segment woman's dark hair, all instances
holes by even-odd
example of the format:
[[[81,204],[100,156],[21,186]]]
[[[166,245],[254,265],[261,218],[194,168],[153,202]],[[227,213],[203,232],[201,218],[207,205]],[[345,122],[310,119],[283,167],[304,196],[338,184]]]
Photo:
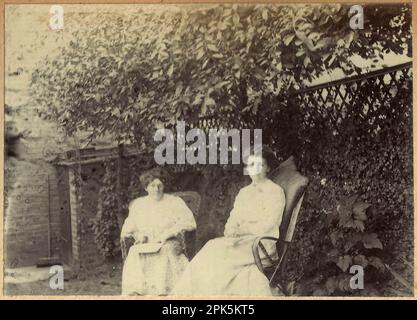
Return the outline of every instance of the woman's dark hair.
[[[266,145],[265,145],[258,146],[252,146],[248,149],[245,151],[243,156],[245,160],[245,163],[247,163],[247,159],[250,155],[254,155],[258,153],[264,158],[268,165],[270,169],[274,169],[279,163],[274,151],[268,146]]]
[[[139,178],[141,184],[144,189],[146,189],[149,184],[156,179],[162,180],[160,181],[165,184],[165,176],[163,171],[159,168],[153,168],[141,174]]]

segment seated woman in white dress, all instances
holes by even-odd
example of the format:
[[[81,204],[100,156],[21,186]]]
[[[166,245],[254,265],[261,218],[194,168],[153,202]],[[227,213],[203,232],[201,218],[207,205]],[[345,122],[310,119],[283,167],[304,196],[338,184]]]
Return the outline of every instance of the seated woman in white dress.
[[[134,236],[135,244],[130,249],[124,264],[122,278],[122,295],[164,295],[168,294],[189,262],[183,252],[182,242],[180,238],[183,232],[194,230],[196,226],[193,214],[181,198],[164,193],[164,186],[159,173],[155,170],[151,170],[140,176],[140,182],[149,195],[133,200],[129,207],[129,214],[124,223],[121,234],[122,238]]]
[[[224,237],[218,238],[208,241],[205,245],[189,264],[171,294],[178,295],[258,295],[267,296],[272,295],[268,280],[264,274],[260,272],[255,263],[252,251],[252,246],[255,238],[262,235],[272,236],[278,238],[280,225],[285,205],[285,196],[282,188],[267,178],[268,164],[275,156],[263,148],[262,155],[252,155],[248,157],[246,169],[252,180],[251,184],[241,189],[236,197],[233,209],[225,226]],[[266,248],[270,254],[276,253],[274,244]]]

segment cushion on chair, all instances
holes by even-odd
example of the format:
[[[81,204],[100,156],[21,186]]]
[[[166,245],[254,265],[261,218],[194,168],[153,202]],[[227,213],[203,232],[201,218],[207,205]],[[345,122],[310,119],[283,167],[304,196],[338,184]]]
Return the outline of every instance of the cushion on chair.
[[[280,185],[284,190],[285,195],[286,199],[286,205],[284,211],[282,222],[280,228],[280,239],[286,239],[288,228],[294,209],[297,205],[308,183],[308,178],[304,176],[299,172],[297,170],[294,160],[293,155],[287,159],[287,160],[280,164],[280,166],[271,173],[271,180]]]

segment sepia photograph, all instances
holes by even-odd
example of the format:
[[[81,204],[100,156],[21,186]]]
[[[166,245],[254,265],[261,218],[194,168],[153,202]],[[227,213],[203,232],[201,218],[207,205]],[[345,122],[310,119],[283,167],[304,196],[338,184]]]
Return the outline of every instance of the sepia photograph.
[[[186,299],[191,296],[206,299],[211,297],[264,299],[301,298],[415,298],[413,164],[412,3],[264,3],[187,3],[161,4],[128,3],[106,4],[5,4],[4,9],[4,119],[3,296],[8,297],[31,296],[153,298]],[[175,314],[170,304],[166,314]]]

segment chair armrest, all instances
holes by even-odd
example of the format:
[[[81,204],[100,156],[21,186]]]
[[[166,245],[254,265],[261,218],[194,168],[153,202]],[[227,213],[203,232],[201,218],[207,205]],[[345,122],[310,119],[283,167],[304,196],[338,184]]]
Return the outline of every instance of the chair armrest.
[[[270,283],[274,283],[273,282],[278,274],[279,272],[282,277],[284,272],[287,257],[286,252],[287,254],[289,243],[291,242],[280,239],[277,243],[278,261],[277,265],[275,267],[274,271],[271,276],[270,279]]]
[[[265,269],[262,263],[262,260],[259,253],[259,248],[263,249],[265,254],[267,258],[274,262],[272,266],[273,266],[273,270],[272,274],[268,276],[270,283],[274,281],[278,274],[283,272],[283,270],[286,258],[286,254],[288,250],[288,246],[290,242],[279,239],[274,237],[264,236],[260,236],[255,239],[252,246],[252,250],[255,262],[256,265],[261,272],[265,275]],[[276,243],[278,258],[278,260],[273,261],[273,260],[266,251],[263,247],[261,241],[264,240],[268,240],[275,241]]]
[[[264,273],[264,267],[263,267],[261,258],[259,254],[259,247],[261,246],[263,247],[261,243],[262,240],[269,240],[277,242],[279,239],[274,237],[266,236],[260,236],[255,239],[252,246],[252,252],[254,257],[255,263],[259,270],[263,273]],[[264,251],[264,253],[268,258],[272,260],[272,259],[266,251]],[[262,249],[265,250],[265,248]]]
[[[280,258],[284,256],[285,256],[287,250],[290,243],[291,242],[281,239],[279,239],[277,243],[277,251]]]
[[[121,237],[120,240],[120,244],[122,257],[122,261],[124,262],[128,254],[130,247],[135,243],[135,239],[133,235],[131,236],[125,237]]]
[[[122,259],[122,262],[124,262],[127,256],[127,252],[125,240],[124,238],[120,238],[120,243]]]

